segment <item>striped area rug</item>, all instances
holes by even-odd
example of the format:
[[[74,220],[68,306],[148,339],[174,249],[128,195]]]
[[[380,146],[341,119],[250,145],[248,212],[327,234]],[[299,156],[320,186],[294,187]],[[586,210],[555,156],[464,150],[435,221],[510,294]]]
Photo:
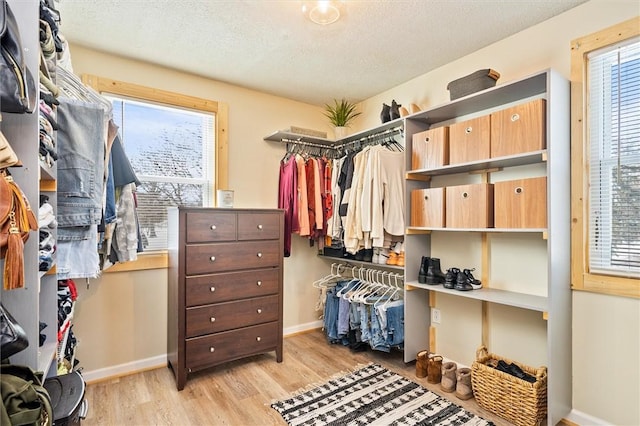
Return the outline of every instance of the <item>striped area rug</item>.
[[[448,400],[407,379],[376,364],[372,364],[345,375],[328,381],[312,389],[301,392],[290,398],[272,403],[271,407],[277,411],[289,425],[452,425],[477,425],[481,426],[494,424],[462,408]]]

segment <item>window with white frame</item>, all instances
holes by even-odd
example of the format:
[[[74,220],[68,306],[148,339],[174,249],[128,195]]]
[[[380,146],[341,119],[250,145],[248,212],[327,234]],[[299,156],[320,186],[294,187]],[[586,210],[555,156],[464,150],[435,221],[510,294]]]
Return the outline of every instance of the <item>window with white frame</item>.
[[[588,53],[587,58],[587,117],[588,157],[588,264],[590,273],[634,277],[640,277],[640,41],[637,37]]]
[[[138,218],[142,243],[145,251],[165,250],[167,246],[167,206],[213,206],[215,170],[215,114],[119,97],[106,94],[113,104],[114,122],[119,126],[125,152],[141,184],[136,190]]]

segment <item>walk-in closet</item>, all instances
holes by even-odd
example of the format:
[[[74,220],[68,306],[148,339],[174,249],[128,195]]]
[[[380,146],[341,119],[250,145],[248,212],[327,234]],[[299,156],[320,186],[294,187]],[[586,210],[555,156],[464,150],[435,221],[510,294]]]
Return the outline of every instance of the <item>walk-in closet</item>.
[[[482,1],[264,1],[0,0],[0,300],[2,424],[73,425],[488,425],[640,425],[640,235],[637,222],[640,137],[640,12],[635,0]]]

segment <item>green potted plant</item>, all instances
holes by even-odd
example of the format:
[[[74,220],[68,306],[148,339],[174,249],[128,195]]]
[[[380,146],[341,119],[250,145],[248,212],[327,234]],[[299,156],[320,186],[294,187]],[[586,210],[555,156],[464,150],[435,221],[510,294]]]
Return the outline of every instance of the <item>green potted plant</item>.
[[[335,99],[333,105],[325,104],[325,110],[324,114],[330,121],[334,128],[334,133],[337,140],[345,136],[346,136],[346,129],[355,117],[359,116],[361,112],[356,111],[356,104],[349,102],[343,98],[339,101]]]

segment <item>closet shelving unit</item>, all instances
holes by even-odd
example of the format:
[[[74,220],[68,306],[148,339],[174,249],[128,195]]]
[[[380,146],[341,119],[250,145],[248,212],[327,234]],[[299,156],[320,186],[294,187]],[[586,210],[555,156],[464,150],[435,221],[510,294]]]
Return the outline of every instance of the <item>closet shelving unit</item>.
[[[27,365],[34,369],[44,372],[45,376],[55,375],[55,364],[57,348],[57,279],[54,268],[45,272],[39,272],[39,236],[37,231],[32,231],[25,244],[24,253],[25,285],[22,289],[2,290],[1,296],[3,305],[7,308],[26,332],[29,342],[29,347],[10,358],[10,363]],[[10,172],[27,197],[37,217],[40,192],[55,194],[56,180],[56,169],[42,164],[39,158],[39,117],[37,109],[31,114],[17,114],[3,113],[2,130],[24,166],[11,168]],[[39,2],[26,2],[15,0],[9,0],[8,3],[18,23],[27,65],[37,83],[39,64]],[[39,322],[44,322],[48,326],[42,332],[47,336],[43,346],[39,346]]]
[[[570,278],[570,184],[569,82],[552,70],[547,70],[510,83],[506,83],[416,114],[406,118],[407,170],[411,165],[412,135],[433,128],[464,121],[536,99],[546,99],[546,149],[503,157],[446,166],[431,169],[409,170],[406,177],[405,192],[407,203],[406,215],[410,216],[411,190],[431,187],[433,179],[459,179],[463,175],[480,174],[490,181],[494,174],[504,171],[517,175],[522,170],[520,166],[541,168],[547,181],[546,217],[548,226],[543,229],[472,228],[468,229],[407,227],[405,239],[406,260],[405,275],[405,361],[411,361],[419,350],[430,347],[434,337],[427,331],[431,325],[429,312],[436,294],[444,294],[483,301],[483,311],[494,304],[511,306],[541,313],[546,322],[546,365],[548,369],[547,396],[548,424],[554,425],[569,413],[571,405],[571,301]],[[420,284],[417,279],[422,255],[438,257],[432,250],[432,234],[451,233],[480,233],[483,264],[482,278],[483,289],[467,291],[449,290],[440,285]],[[491,235],[522,234],[540,234],[545,246],[546,267],[537,289],[523,288],[517,285],[508,286],[509,290],[492,288],[491,275],[501,264],[491,261]],[[491,326],[484,317],[477,319],[483,322],[482,345]],[[515,244],[513,251],[525,247]]]
[[[556,424],[571,410],[571,311],[570,268],[570,130],[569,125],[570,103],[569,82],[553,70],[546,70],[518,80],[502,84],[335,141],[281,132],[276,132],[263,139],[286,143],[310,143],[338,148],[346,143],[387,131],[396,127],[403,128],[406,158],[405,205],[405,218],[410,218],[411,190],[430,188],[434,180],[477,174],[489,176],[504,170],[518,171],[522,167],[538,167],[547,179],[547,227],[530,229],[481,228],[439,228],[406,226],[405,235],[405,337],[404,362],[414,361],[416,353],[427,348],[434,350],[430,327],[430,311],[435,295],[442,294],[481,301],[484,309],[493,305],[503,305],[540,313],[546,322],[546,365],[548,369],[547,393],[548,425]],[[492,235],[537,235],[544,241],[546,265],[541,287],[532,292],[491,288],[490,271],[482,271],[483,289],[464,292],[417,282],[422,256],[430,256],[432,252],[432,235],[436,233],[464,233],[481,235],[483,258],[491,257],[487,250]],[[489,159],[426,169],[411,170],[412,135],[428,129],[463,121],[536,99],[546,99],[546,149]],[[373,268],[390,266],[361,262]],[[484,329],[485,318],[478,318]],[[325,257],[334,262],[338,258]]]

